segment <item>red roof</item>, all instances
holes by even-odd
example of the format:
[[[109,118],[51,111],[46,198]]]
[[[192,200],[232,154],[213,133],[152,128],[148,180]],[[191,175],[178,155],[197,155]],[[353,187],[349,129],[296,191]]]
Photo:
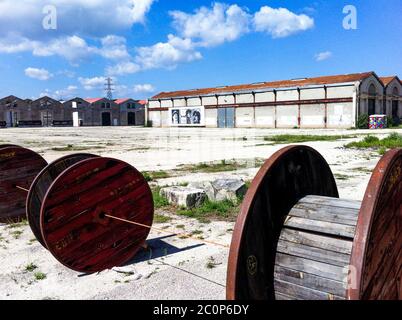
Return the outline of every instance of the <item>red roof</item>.
[[[169,92],[162,92],[152,98],[153,99],[160,99],[177,97],[194,96],[232,92],[263,89],[270,89],[292,87],[296,87],[312,85],[320,85],[338,83],[344,83],[361,81],[376,73],[372,72],[367,72],[365,73],[361,73],[320,77],[277,81],[252,84],[238,85],[221,87],[179,91]]]
[[[116,99],[115,102],[117,104],[121,104],[129,100],[133,100],[130,98],[123,98],[119,99]]]
[[[89,103],[91,103],[89,104],[95,103],[104,99],[105,98],[85,98],[84,100]]]
[[[400,82],[399,78],[396,76],[391,76],[387,77],[380,77],[380,80],[383,82],[384,86],[388,86],[395,78]]]
[[[146,105],[147,104],[147,100],[141,100],[137,102],[142,105]]]

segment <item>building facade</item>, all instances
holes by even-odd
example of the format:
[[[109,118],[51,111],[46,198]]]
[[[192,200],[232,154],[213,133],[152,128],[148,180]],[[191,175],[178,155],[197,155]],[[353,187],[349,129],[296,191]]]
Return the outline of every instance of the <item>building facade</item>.
[[[10,96],[0,99],[0,127],[22,127],[27,126],[31,127],[50,126],[74,126],[74,114],[77,114],[78,125],[83,126],[137,126],[144,125],[145,121],[145,102],[134,100],[129,98],[125,99],[109,100],[105,98],[86,99],[76,98],[63,102],[58,101],[46,96],[33,101],[28,99],[24,100],[14,96]]]
[[[163,92],[150,99],[147,106],[147,119],[151,125],[156,127],[183,126],[255,128],[351,128],[356,126],[359,115],[366,114],[370,115],[387,113],[392,116],[392,108],[385,106],[384,101],[398,101],[397,114],[401,118],[401,104],[402,94],[399,89],[401,84],[397,78],[392,81],[392,89],[386,90],[386,86],[374,72],[288,80],[241,85],[170,92]]]

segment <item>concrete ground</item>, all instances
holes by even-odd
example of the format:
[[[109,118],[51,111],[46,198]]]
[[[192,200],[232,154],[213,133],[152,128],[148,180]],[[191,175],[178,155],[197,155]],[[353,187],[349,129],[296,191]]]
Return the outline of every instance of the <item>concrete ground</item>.
[[[287,134],[343,135],[344,139],[331,142],[309,142],[305,144],[315,148],[326,158],[336,176],[341,197],[358,200],[362,199],[372,170],[380,158],[377,152],[367,150],[361,151],[343,148],[344,144],[356,140],[369,133],[383,136],[393,131],[314,130],[212,129],[171,129],[115,127],[111,128],[60,128],[8,129],[0,130],[0,144],[7,143],[17,144],[39,152],[50,162],[64,155],[76,152],[89,152],[126,161],[141,171],[167,171],[204,162],[231,160],[247,163],[247,167],[237,171],[211,174],[176,171],[173,177],[158,181],[158,185],[171,185],[198,180],[208,180],[217,177],[240,177],[246,180],[252,180],[259,168],[261,159],[266,159],[285,145],[272,145],[264,140],[264,136]],[[152,230],[148,242],[152,250],[138,254],[133,261],[122,268],[91,275],[83,275],[67,269],[59,263],[36,241],[28,226],[12,226],[0,225],[0,299],[212,299],[224,299],[228,249],[220,246],[206,245],[195,240],[174,237]],[[234,223],[217,221],[203,224],[196,220],[167,213],[173,218],[168,223],[155,225],[159,227],[188,232],[195,231],[207,240],[226,245],[230,244]]]

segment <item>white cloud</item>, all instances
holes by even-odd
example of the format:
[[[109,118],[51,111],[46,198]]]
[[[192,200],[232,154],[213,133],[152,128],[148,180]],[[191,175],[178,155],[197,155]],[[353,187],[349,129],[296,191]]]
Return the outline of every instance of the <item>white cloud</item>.
[[[4,36],[10,33],[17,33],[28,38],[36,40],[46,38],[51,34],[64,35],[79,34],[87,36],[101,36],[123,30],[127,30],[137,23],[144,23],[146,15],[150,10],[154,0],[114,0],[111,4],[111,0],[17,0],[2,0],[0,3],[0,36]],[[47,5],[54,5],[57,10],[58,28],[50,33],[42,28],[42,21],[45,16],[41,10]]]
[[[113,66],[110,66],[106,68],[106,73],[109,75],[119,75],[132,74],[137,72],[141,70],[141,67],[137,64],[130,61],[124,61],[122,62],[117,64]]]
[[[109,59],[113,60],[128,59],[130,56],[127,49],[126,44],[126,39],[123,37],[118,36],[114,35],[109,35],[101,39],[102,47],[99,52],[103,57]]]
[[[324,61],[330,59],[333,55],[331,51],[324,51],[326,52],[322,52],[315,55],[315,57],[314,57],[317,62]]]
[[[42,69],[29,67],[25,69],[25,75],[31,78],[37,79],[43,81],[49,80],[53,76],[48,70],[41,68]]]
[[[56,100],[65,100],[70,99],[76,96],[78,91],[78,87],[73,85],[71,85],[63,89],[52,91],[48,89],[46,89],[38,96],[40,97],[47,96],[52,98]]]
[[[79,77],[78,80],[85,90],[103,89],[104,86],[106,82],[106,77],[99,77],[87,78]]]
[[[201,42],[200,45],[205,46],[215,46],[230,41],[234,41],[249,31],[250,16],[248,12],[237,5],[231,5],[231,6],[221,3],[214,3],[212,8],[202,7],[196,10],[194,14],[190,14],[180,11],[173,11],[169,13],[174,19],[173,24],[181,37],[191,39],[195,39]]]
[[[137,49],[137,55],[134,61],[140,66],[142,70],[161,68],[172,69],[176,68],[179,63],[188,62],[201,59],[202,57],[201,53],[195,50],[195,46],[191,39],[183,39],[170,34],[167,42],[160,42],[152,46],[146,47],[141,47]]]
[[[279,8],[277,9],[266,6],[263,6],[254,16],[254,24],[255,30],[261,32],[265,32],[269,34],[274,38],[281,38],[289,36],[300,32],[305,31],[314,27],[314,19],[304,14],[298,15],[292,12],[285,8]]]
[[[134,93],[151,93],[156,91],[156,89],[153,85],[149,84],[136,84],[138,85],[134,85],[133,90]]]

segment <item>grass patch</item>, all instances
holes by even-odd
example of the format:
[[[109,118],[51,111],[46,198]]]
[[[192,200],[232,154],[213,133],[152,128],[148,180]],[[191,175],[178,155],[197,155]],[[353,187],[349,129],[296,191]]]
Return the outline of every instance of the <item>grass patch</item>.
[[[35,279],[38,280],[43,280],[47,278],[45,277],[47,277],[45,273],[41,272],[36,272],[34,275]]]
[[[169,204],[168,200],[164,197],[160,195],[160,187],[158,187],[154,189],[153,188],[152,192],[154,204],[154,208],[157,209],[163,208],[169,206]]]
[[[170,177],[170,175],[168,172],[164,171],[146,171],[142,173],[146,181],[149,182],[160,179],[165,179]]]
[[[334,174],[334,176],[336,179],[337,180],[346,181],[344,180],[348,180],[351,178],[347,175],[341,174]]]
[[[31,263],[29,263],[29,264],[25,266],[25,271],[30,272],[32,272],[38,268],[35,264]]]
[[[393,133],[388,136],[382,139],[375,136],[369,135],[365,137],[362,141],[354,142],[345,145],[346,148],[365,149],[373,149],[377,150],[380,155],[385,154],[389,149],[402,148],[402,135],[397,133]]]
[[[240,163],[234,160],[229,161],[227,160],[223,160],[217,163],[200,163],[195,165],[187,166],[183,166],[183,169],[189,171],[193,173],[201,172],[202,173],[213,173],[220,172],[235,171],[239,169],[247,168],[247,164],[245,163]]]
[[[17,230],[10,232],[10,236],[11,234],[15,239],[19,239],[20,237],[23,233],[24,232],[20,230]]]
[[[23,227],[28,225],[28,221],[24,219],[25,220],[19,221],[21,222],[16,222],[9,224],[8,224],[6,228],[9,229],[14,229]]]
[[[157,213],[154,217],[154,223],[166,223],[172,220],[172,218],[170,218],[170,217],[158,214]]]
[[[301,143],[305,142],[326,141],[335,141],[347,138],[356,138],[356,136],[352,136],[332,135],[295,135],[283,134],[285,135],[280,135],[270,136],[264,137],[264,141],[269,141],[274,143],[275,144],[282,144]]]
[[[219,265],[220,265],[220,263],[216,263],[215,259],[211,256],[208,260],[206,264],[206,268],[209,269],[213,269]]]
[[[211,218],[219,220],[231,221],[235,221],[238,214],[239,208],[239,204],[232,201],[228,200],[217,202],[206,200],[202,206],[196,208],[190,209],[181,209],[177,210],[177,214],[188,217],[197,219],[201,222],[205,222],[208,221],[208,218]]]

